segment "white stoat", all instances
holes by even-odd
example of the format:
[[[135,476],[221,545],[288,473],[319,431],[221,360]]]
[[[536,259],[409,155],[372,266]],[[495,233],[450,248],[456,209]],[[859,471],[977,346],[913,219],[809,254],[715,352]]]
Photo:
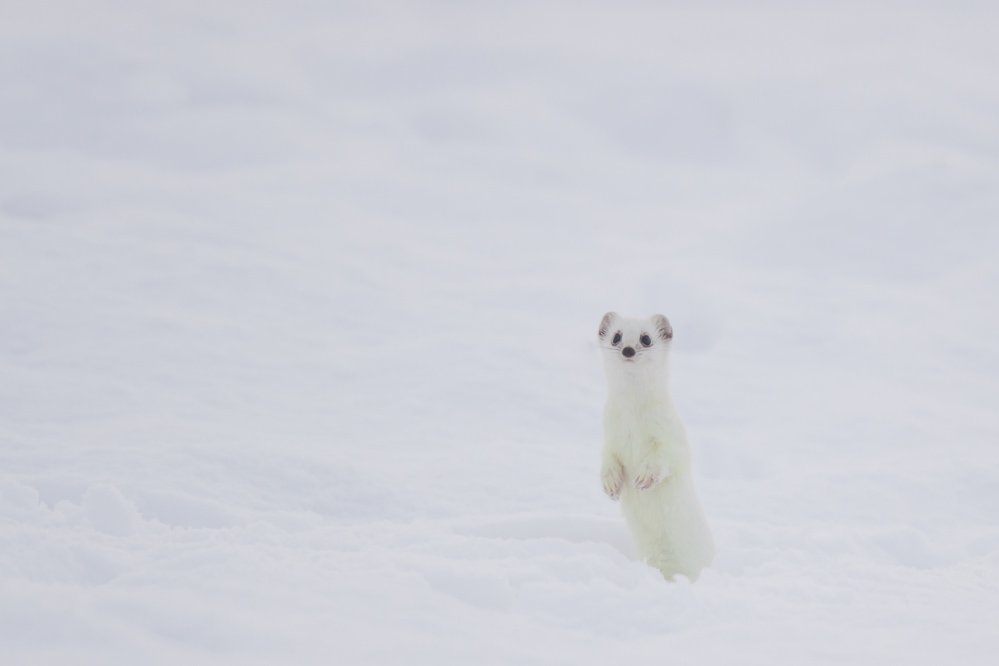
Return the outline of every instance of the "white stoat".
[[[602,458],[601,479],[604,491],[613,499],[620,499],[623,513],[632,533],[639,554],[668,579],[679,573],[693,581],[712,562],[715,552],[713,540],[693,484],[690,451],[684,426],[677,413],[668,388],[669,354],[673,333],[670,323],[663,314],[645,318],[627,318],[610,311],[602,319],[598,335],[604,358],[608,390],[603,422],[605,441]]]

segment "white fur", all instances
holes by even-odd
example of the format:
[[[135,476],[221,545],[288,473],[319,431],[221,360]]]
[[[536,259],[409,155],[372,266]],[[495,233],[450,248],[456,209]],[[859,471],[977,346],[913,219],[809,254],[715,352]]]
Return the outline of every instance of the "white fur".
[[[714,543],[693,484],[690,451],[685,428],[677,413],[668,388],[669,353],[672,340],[672,327],[662,314],[646,318],[626,318],[611,312],[601,322],[599,338],[604,357],[608,391],[604,415],[605,446],[603,450],[601,475],[604,491],[613,499],[620,499],[623,513],[633,535],[638,553],[670,580],[677,572],[694,581],[703,568],[711,565],[715,552]],[[628,359],[622,352],[627,347],[634,349],[636,354]],[[641,335],[648,335],[652,344],[647,347],[641,343]],[[620,343],[613,343],[616,333],[621,333]]]

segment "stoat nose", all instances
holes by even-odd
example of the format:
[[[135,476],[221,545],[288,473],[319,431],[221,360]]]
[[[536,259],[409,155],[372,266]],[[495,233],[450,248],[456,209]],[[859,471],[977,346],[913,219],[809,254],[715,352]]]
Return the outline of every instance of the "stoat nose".
[[[629,346],[630,347],[627,347],[623,348],[622,353],[626,358],[630,358],[634,356],[635,354],[635,349]]]

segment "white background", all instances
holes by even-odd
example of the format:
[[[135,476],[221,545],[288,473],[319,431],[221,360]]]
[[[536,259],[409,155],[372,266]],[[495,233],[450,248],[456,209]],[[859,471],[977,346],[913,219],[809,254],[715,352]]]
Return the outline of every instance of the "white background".
[[[23,2],[0,2],[0,658],[10,664],[588,664],[592,663],[989,664],[999,650],[999,261],[999,17],[990,3],[627,3]],[[627,315],[667,314],[675,326],[672,389],[693,443],[698,488],[720,549],[715,565],[696,582],[669,583],[634,557],[617,506],[602,495],[598,478],[603,377],[595,336],[600,316],[612,309]]]

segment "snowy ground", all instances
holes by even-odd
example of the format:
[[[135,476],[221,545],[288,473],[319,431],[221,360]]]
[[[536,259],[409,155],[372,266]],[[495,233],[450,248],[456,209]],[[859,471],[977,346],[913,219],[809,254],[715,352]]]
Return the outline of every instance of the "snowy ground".
[[[28,2],[0,2],[0,659],[5,664],[605,664],[988,664],[999,651],[999,55],[999,14],[990,4],[844,3],[703,7],[690,3],[442,3]],[[598,481],[603,376],[594,334],[609,309],[639,316],[663,311],[675,324],[673,390],[694,446],[698,486],[721,552],[698,583],[669,583],[633,557],[627,532]]]

